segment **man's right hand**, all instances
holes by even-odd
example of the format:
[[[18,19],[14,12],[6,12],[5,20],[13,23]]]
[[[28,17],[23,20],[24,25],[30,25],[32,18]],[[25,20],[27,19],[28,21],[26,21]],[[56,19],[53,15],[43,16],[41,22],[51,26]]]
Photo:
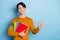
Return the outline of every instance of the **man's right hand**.
[[[19,35],[20,37],[24,37],[25,35],[24,31],[20,32]]]

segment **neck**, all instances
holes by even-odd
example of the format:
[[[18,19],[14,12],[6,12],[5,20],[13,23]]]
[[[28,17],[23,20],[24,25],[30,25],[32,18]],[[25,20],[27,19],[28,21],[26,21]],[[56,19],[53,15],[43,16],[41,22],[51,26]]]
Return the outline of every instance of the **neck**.
[[[18,16],[21,18],[25,18],[27,16],[23,15]]]

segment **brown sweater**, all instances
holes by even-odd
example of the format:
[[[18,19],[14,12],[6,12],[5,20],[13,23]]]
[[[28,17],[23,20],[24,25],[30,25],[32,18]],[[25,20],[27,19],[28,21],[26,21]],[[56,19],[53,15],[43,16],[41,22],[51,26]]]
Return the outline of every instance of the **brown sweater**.
[[[28,40],[28,33],[30,29],[34,35],[35,34],[40,30],[37,28],[35,28],[33,22],[31,18],[27,17],[23,18],[17,17],[12,20],[8,29],[8,35],[14,37],[14,40]],[[28,26],[28,27],[25,33],[27,34],[24,36],[24,38],[19,37],[19,33],[13,31],[11,23],[13,22],[22,22]]]

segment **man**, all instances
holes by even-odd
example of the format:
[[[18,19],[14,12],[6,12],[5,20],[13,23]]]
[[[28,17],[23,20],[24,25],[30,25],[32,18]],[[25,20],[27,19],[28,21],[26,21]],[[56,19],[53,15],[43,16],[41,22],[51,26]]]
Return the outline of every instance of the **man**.
[[[42,28],[42,25],[39,21],[38,26],[36,29],[34,26],[32,19],[28,17],[25,15],[26,5],[22,2],[21,2],[17,4],[17,8],[20,14],[20,15],[12,20],[10,25],[8,29],[8,35],[14,37],[14,40],[28,40],[28,31],[31,30],[33,34],[34,34],[38,33],[41,28]],[[18,32],[13,31],[12,23],[14,22],[21,22],[26,25],[27,25],[27,29],[25,33],[24,31],[18,33]]]

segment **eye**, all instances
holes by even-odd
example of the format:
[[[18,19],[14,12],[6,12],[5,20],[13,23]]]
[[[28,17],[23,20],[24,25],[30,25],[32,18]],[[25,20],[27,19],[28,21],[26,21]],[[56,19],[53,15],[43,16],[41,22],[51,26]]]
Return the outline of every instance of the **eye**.
[[[17,8],[20,9],[22,8]]]

